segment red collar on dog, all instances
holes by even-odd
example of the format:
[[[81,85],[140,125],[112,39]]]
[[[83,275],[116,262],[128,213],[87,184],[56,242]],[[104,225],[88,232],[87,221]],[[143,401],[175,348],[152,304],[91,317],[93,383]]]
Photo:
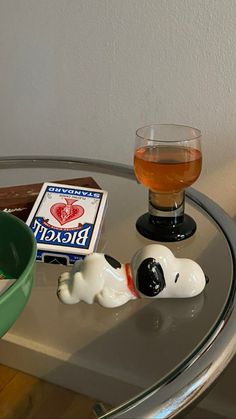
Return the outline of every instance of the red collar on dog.
[[[136,298],[140,298],[139,295],[136,290],[134,284],[131,272],[130,264],[126,263],[125,266],[126,275],[127,281],[127,285],[130,291]]]

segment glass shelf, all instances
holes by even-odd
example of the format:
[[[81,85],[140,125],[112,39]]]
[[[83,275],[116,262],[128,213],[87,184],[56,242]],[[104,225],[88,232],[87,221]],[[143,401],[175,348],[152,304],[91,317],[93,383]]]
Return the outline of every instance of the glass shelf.
[[[210,281],[202,294],[192,299],[166,300],[135,300],[115,309],[105,309],[95,304],[90,306],[82,303],[72,306],[62,305],[56,298],[57,277],[67,269],[63,266],[37,263],[34,287],[29,301],[19,319],[0,342],[0,358],[1,362],[60,385],[88,395],[114,406],[112,410],[105,413],[103,417],[172,417],[184,409],[204,392],[223,370],[234,355],[236,339],[235,302],[235,272],[236,232],[235,224],[216,204],[200,193],[190,188],[187,192],[186,212],[193,216],[197,223],[197,232],[192,238],[176,243],[165,243],[177,257],[192,258],[200,264]],[[129,261],[137,249],[152,242],[136,232],[135,223],[139,215],[146,211],[147,191],[136,181],[131,167],[110,162],[82,159],[46,156],[36,157],[17,156],[0,158],[0,172],[1,186],[6,186],[91,176],[104,189],[108,191],[108,207],[102,232],[97,251],[109,254],[123,263]]]

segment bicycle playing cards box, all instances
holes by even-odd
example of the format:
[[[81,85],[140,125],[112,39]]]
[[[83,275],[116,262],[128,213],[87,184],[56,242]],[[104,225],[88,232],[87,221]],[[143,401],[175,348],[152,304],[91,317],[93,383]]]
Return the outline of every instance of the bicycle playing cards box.
[[[35,236],[37,243],[37,260],[52,263],[72,264],[78,259],[82,258],[86,255],[95,251],[101,230],[107,203],[107,192],[103,190],[55,183],[47,183],[46,181],[43,185],[28,217],[26,223],[32,230]]]

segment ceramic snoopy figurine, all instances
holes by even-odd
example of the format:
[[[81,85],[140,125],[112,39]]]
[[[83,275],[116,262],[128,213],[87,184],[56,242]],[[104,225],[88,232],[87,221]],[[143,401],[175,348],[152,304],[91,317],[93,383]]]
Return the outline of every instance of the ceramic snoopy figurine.
[[[112,257],[104,254],[97,253],[93,253],[76,262],[70,272],[65,272],[59,277],[57,294],[60,301],[66,304],[72,304],[83,301],[89,304],[96,302],[105,307],[117,307],[133,299],[142,298],[183,298],[196,296],[202,292],[206,283],[206,278],[200,266],[193,260],[181,258],[176,258],[172,252],[165,246],[157,244],[152,244],[144,247],[136,252],[130,263],[122,264]]]

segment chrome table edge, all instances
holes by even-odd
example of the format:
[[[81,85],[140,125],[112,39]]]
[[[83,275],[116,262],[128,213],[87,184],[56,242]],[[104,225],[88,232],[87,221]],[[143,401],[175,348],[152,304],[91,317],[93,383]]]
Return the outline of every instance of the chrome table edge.
[[[236,311],[235,306],[236,298],[235,294],[236,286],[236,224],[217,204],[200,192],[190,187],[186,192],[186,196],[208,214],[218,225],[225,237],[231,250],[233,270],[232,286],[220,320],[211,331],[200,347],[197,353],[186,362],[184,362],[159,383],[151,387],[117,408],[102,415],[101,418],[172,418],[184,411],[190,404],[200,398],[226,367],[235,354],[236,348]],[[61,167],[65,169],[72,169],[78,167],[92,171],[100,172],[128,178],[135,179],[132,167],[124,164],[84,158],[49,156],[6,156],[0,158],[0,169],[8,168],[10,164],[11,168],[26,167],[32,167],[37,164],[37,167]]]
[[[86,170],[100,172],[109,174],[110,173],[114,175],[124,177],[135,178],[133,170],[131,166],[120,163],[106,161],[94,159],[82,158],[78,158],[70,156],[66,157],[60,156],[48,156],[44,155],[38,156],[4,156],[0,157],[0,169],[8,168],[10,163],[12,168],[21,168],[23,164],[27,164],[27,167],[33,167],[37,164],[37,168],[43,167],[54,168],[52,167],[67,169],[76,169],[79,163],[81,169]]]

